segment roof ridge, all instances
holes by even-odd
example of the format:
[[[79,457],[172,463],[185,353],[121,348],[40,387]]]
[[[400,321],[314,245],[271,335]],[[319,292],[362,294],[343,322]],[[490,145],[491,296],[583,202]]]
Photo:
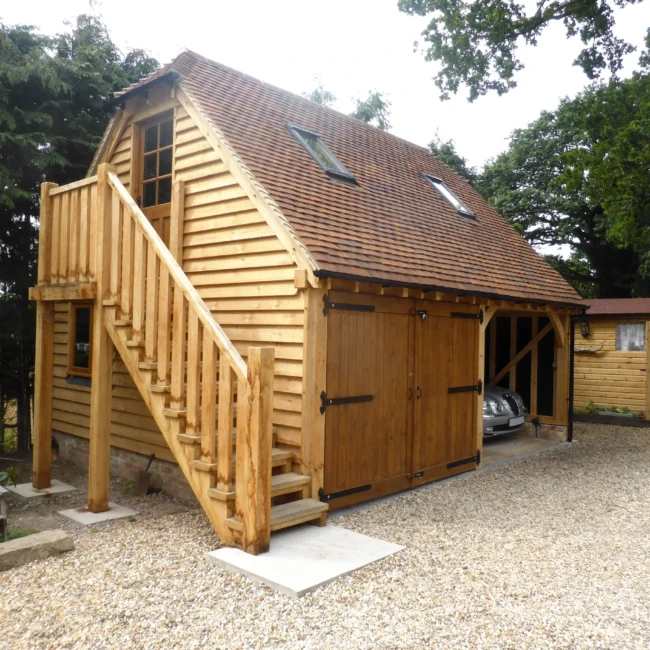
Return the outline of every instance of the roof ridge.
[[[347,119],[360,126],[374,131],[399,141],[409,146],[418,148],[424,151],[437,160],[440,160],[425,146],[423,146],[388,131],[383,130],[367,122],[360,120],[329,106],[315,102],[299,94],[263,80],[231,67],[227,65],[209,58],[186,47],[169,65],[173,65],[182,56],[188,54],[208,64],[246,80],[250,81],[280,93],[290,95],[296,98],[305,104],[313,107],[326,113],[334,113]]]

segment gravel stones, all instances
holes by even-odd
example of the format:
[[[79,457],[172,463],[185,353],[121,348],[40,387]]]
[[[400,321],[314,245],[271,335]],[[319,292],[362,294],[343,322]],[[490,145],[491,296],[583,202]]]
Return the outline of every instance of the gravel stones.
[[[204,555],[218,545],[202,512],[195,510],[147,518],[145,502],[141,506],[142,520],[115,522],[96,532],[82,532],[75,537],[76,551],[3,573],[0,603],[0,648],[347,648],[650,648],[650,509],[647,504],[650,493],[650,430],[579,423],[575,444],[507,465],[405,495],[337,518],[331,523],[406,546],[404,551],[341,579],[297,601],[210,565]]]

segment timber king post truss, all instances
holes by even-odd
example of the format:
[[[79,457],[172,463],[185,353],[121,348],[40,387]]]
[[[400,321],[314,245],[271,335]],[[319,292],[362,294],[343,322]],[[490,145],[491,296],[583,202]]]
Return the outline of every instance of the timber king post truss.
[[[88,508],[94,513],[108,510],[112,373],[113,349],[117,351],[217,534],[224,543],[257,555],[269,549],[271,531],[307,522],[325,525],[328,505],[308,497],[311,478],[292,471],[293,452],[274,447],[272,420],[274,347],[250,347],[246,362],[223,331],[179,265],[179,233],[172,230],[168,249],[108,164],[100,164],[97,175],[60,187],[51,183],[42,184],[37,286],[30,290],[30,298],[37,301],[34,451],[33,484],[39,490],[50,486],[55,302],[82,300],[93,303],[92,322],[89,477]],[[183,210],[184,182],[175,181],[171,209]],[[284,503],[272,506],[272,498],[287,494],[298,498]]]

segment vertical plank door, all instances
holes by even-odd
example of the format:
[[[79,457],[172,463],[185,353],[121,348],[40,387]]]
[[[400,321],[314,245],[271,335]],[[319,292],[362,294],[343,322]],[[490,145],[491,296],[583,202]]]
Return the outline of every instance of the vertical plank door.
[[[476,420],[478,373],[478,320],[475,316],[478,310],[462,305],[445,305],[424,301],[416,301],[416,312],[427,313],[426,318],[416,317],[414,354],[415,386],[412,469],[413,486],[476,468]]]
[[[332,295],[329,300],[340,307],[329,310],[327,317],[328,336],[326,394],[337,403],[326,406],[325,439],[324,491],[331,509],[408,488],[409,377],[408,372],[410,349],[409,331],[413,319],[411,301],[350,294]],[[349,398],[365,398],[366,401],[347,401]],[[354,309],[355,305],[363,305],[363,309]]]

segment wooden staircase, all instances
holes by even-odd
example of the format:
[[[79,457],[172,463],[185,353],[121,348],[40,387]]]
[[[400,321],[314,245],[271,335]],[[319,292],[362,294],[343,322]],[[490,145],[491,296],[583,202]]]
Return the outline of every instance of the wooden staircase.
[[[245,361],[215,319],[167,247],[109,166],[101,164],[97,176],[83,183],[97,183],[96,224],[90,224],[96,244],[94,254],[96,294],[93,318],[92,384],[101,387],[91,400],[91,475],[93,471],[93,426],[108,438],[106,421],[93,422],[93,413],[102,411],[101,386],[106,397],[110,388],[110,342],[114,345],[196,496],[221,540],[255,554],[268,550],[271,532],[306,522],[324,525],[328,506],[310,497],[311,477],[293,472],[294,456],[290,450],[276,446],[272,426],[274,363],[274,349],[250,347]],[[64,284],[69,278],[58,278],[55,273],[40,273],[40,265],[54,259],[54,270],[59,251],[53,250],[42,260],[39,252],[39,284]],[[87,252],[72,251],[76,241],[71,237],[67,253],[93,259]],[[101,342],[105,331],[111,341]],[[74,204],[73,196],[62,205]],[[71,192],[80,184],[70,184]],[[88,481],[92,493],[93,476]]]

